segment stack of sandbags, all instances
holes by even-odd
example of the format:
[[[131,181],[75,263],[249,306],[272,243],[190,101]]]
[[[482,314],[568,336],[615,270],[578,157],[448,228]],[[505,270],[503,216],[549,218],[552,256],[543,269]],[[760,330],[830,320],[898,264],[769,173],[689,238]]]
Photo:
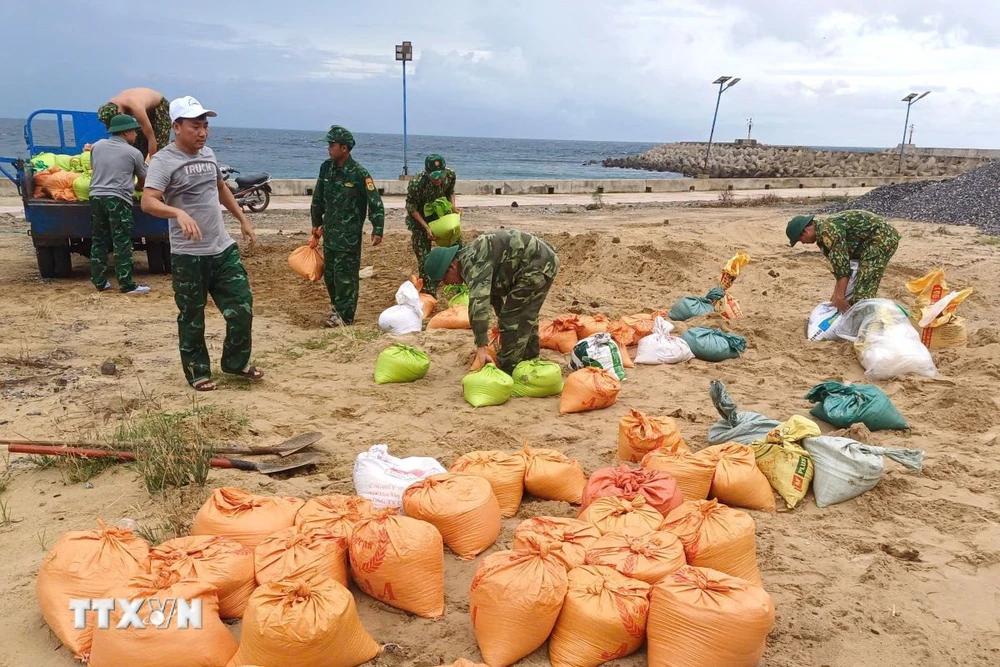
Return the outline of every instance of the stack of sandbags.
[[[427,478],[410,486],[404,493],[403,506],[407,516],[429,523],[439,531],[445,544],[462,559],[471,559],[494,544],[501,530],[501,509],[489,481],[483,477],[464,473],[447,473]]]
[[[191,527],[190,534],[228,537],[252,549],[270,534],[291,527],[299,510],[306,503],[302,499],[291,497],[259,496],[235,487],[222,487],[214,491],[212,495],[199,510]]]

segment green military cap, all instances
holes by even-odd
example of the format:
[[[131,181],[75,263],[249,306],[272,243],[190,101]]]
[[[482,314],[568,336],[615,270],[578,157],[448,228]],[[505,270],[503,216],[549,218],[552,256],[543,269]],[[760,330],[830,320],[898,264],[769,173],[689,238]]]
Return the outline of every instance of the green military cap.
[[[815,215],[800,215],[793,218],[787,223],[786,234],[789,240],[791,246],[795,246],[798,242],[800,237],[803,232],[814,220]]]
[[[338,143],[352,149],[355,147],[355,140],[351,132],[342,126],[332,125],[325,137],[325,141],[328,143]]]
[[[140,128],[139,124],[133,116],[126,114],[118,114],[112,118],[108,126],[109,133],[114,134],[118,134],[126,131]]]
[[[445,170],[446,164],[445,159],[439,154],[430,154],[425,159],[425,170],[433,180],[442,179],[446,176]]]
[[[433,281],[437,282],[441,281],[455,257],[459,249],[459,244],[448,247],[436,247],[426,256],[423,267],[425,275]]]

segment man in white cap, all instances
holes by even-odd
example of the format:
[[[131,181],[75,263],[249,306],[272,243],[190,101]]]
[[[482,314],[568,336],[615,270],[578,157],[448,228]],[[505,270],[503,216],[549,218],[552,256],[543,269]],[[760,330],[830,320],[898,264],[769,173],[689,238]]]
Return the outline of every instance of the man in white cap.
[[[209,118],[217,116],[216,112],[205,109],[197,99],[186,95],[170,102],[170,115],[175,141],[160,149],[151,159],[143,191],[142,209],[151,215],[169,219],[173,287],[177,306],[180,355],[185,378],[196,391],[210,391],[218,388],[212,379],[211,364],[205,341],[204,312],[209,294],[226,319],[227,327],[221,363],[224,372],[257,381],[263,378],[263,373],[250,363],[252,347],[252,295],[248,276],[240,258],[238,246],[224,226],[220,203],[240,222],[244,242],[252,246],[256,241],[254,231],[222,177],[213,151],[207,145]]]

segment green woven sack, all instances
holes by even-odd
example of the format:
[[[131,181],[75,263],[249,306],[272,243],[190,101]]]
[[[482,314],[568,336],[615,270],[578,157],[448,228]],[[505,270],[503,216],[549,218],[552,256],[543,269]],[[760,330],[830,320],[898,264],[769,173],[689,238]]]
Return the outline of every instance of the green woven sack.
[[[726,333],[717,328],[695,327],[685,332],[682,337],[688,344],[695,357],[701,360],[716,362],[738,358],[747,347],[747,339],[737,334]]]
[[[678,321],[685,321],[689,319],[714,312],[714,303],[725,297],[725,292],[722,287],[717,286],[708,292],[705,297],[684,297],[678,300],[671,308],[668,315],[671,320]]]
[[[401,383],[413,382],[426,376],[430,365],[430,357],[421,350],[402,344],[397,344],[384,349],[379,355],[376,362],[374,377],[376,384]]]
[[[39,153],[31,159],[31,164],[34,171],[39,172],[47,170],[56,165],[56,157],[54,153]]]
[[[55,165],[66,171],[72,171],[72,160],[73,156],[61,154],[55,154]]]
[[[423,212],[423,216],[426,222],[430,222],[444,216],[452,213],[452,206],[450,201],[444,197],[440,197],[424,205]]]
[[[78,201],[83,201],[89,200],[89,192],[91,181],[91,175],[80,175],[72,182],[72,187]]]
[[[558,395],[562,392],[564,384],[561,367],[555,363],[538,359],[521,361],[513,370],[513,397],[546,397]]]
[[[435,238],[437,244],[442,247],[450,247],[460,240],[461,236],[460,218],[460,214],[452,213],[441,217],[429,223],[429,227]]]
[[[512,378],[493,364],[489,363],[480,370],[471,372],[462,379],[464,397],[467,402],[474,407],[481,407],[505,404],[511,398],[514,382]]]
[[[816,404],[811,411],[811,415],[839,428],[846,428],[855,423],[863,423],[870,431],[887,430],[904,430],[909,429],[908,423],[886,394],[877,386],[862,384],[845,384],[834,381],[827,381],[812,388],[805,398]]]
[[[460,285],[449,285],[445,286],[443,293],[445,297],[449,299],[448,303],[449,307],[453,307],[461,305],[469,306],[469,291],[467,285],[462,284]]]

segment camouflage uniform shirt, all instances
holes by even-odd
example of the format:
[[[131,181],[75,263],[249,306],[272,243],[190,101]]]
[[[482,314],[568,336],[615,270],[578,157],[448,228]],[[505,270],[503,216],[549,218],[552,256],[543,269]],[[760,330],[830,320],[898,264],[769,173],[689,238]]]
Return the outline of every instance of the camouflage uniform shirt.
[[[850,260],[860,260],[867,249],[870,252],[884,245],[887,251],[885,259],[886,263],[894,251],[899,238],[898,232],[881,217],[871,212],[860,210],[849,210],[816,222],[816,240],[817,244],[829,261],[836,279],[846,278],[851,275]]]
[[[501,230],[482,234],[471,242],[463,244],[457,255],[463,280],[469,288],[469,316],[477,347],[489,345],[490,304],[505,298],[518,283],[544,276],[550,279],[557,274],[559,263],[555,250],[547,242],[530,234],[516,230]]]
[[[384,206],[380,195],[369,172],[351,157],[339,168],[332,160],[327,160],[322,164],[313,194],[311,206],[311,221],[314,228],[323,227],[324,247],[339,251],[360,251],[365,217],[370,217],[374,236],[382,236],[384,228]]]
[[[427,173],[423,172],[409,183],[406,201],[406,226],[412,231],[416,229],[422,229],[412,216],[415,211],[423,215],[423,209],[425,205],[442,197],[449,198],[454,195],[457,177],[455,172],[449,168],[445,168],[446,175],[440,186],[435,186]]]

